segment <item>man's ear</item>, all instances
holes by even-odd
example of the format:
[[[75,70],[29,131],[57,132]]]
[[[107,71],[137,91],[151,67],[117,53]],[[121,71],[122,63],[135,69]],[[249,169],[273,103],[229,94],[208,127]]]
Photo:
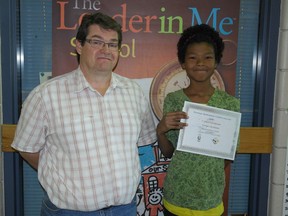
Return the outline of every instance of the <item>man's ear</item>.
[[[82,45],[80,41],[76,39],[75,42],[76,40],[76,47],[75,48],[78,54],[80,55],[82,51]]]

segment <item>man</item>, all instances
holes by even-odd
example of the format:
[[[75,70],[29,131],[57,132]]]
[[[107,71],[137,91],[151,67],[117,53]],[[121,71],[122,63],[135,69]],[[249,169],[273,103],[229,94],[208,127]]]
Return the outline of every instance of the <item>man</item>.
[[[136,205],[135,194],[141,174],[137,145],[151,144],[156,141],[154,122],[149,105],[140,87],[131,80],[118,75],[112,72],[117,63],[122,40],[121,26],[110,17],[101,13],[84,15],[76,37],[76,48],[78,55],[79,66],[76,70],[54,78],[35,88],[25,100],[12,146],[19,151],[22,157],[33,167],[38,171],[38,178],[45,191],[41,212],[41,215],[99,215],[136,216]]]

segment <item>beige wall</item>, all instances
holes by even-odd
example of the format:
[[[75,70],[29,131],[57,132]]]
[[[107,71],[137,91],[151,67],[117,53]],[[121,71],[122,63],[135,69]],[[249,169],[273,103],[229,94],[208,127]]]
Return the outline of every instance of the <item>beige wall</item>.
[[[277,60],[275,88],[274,120],[273,127],[274,125],[274,131],[273,150],[271,160],[270,183],[269,205],[268,216],[280,216],[284,215],[283,208],[284,195],[287,197],[284,193],[285,180],[286,164],[288,137],[288,67],[288,0],[281,0],[281,10],[279,31],[278,50]]]

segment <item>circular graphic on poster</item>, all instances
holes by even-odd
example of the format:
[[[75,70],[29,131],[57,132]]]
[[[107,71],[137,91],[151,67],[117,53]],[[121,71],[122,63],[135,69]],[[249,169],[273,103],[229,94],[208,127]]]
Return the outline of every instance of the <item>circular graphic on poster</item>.
[[[167,94],[171,92],[185,88],[189,85],[189,80],[186,74],[186,71],[182,69],[177,59],[163,66],[156,75],[152,81],[150,89],[150,100],[153,111],[159,121],[162,117],[162,113],[164,100]],[[216,69],[211,77],[211,83],[214,88],[217,88],[225,91],[224,83],[219,73]]]

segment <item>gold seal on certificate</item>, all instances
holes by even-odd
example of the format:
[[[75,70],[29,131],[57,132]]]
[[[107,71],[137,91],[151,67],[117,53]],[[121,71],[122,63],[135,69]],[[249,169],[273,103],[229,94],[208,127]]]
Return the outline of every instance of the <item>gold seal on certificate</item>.
[[[237,147],[238,140],[241,120],[241,113],[222,109],[196,103],[186,101],[184,104],[183,111],[187,113],[189,118],[182,121],[185,122],[189,125],[180,131],[177,147],[177,150],[198,154],[231,160],[234,160]]]

